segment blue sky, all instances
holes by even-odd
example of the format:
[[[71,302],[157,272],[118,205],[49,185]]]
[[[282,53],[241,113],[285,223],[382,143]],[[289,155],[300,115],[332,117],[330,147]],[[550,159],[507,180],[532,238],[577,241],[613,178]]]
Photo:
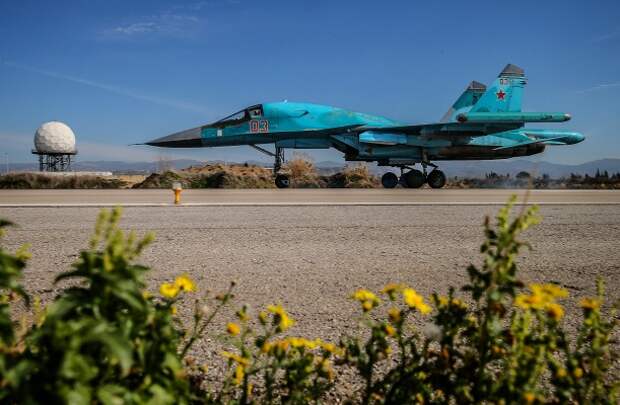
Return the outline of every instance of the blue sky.
[[[1,0],[0,9],[0,153],[15,162],[31,161],[32,134],[41,123],[53,119],[64,121],[75,130],[81,160],[154,160],[160,156],[231,160],[263,159],[256,151],[246,147],[178,151],[125,146],[212,121],[253,103],[286,99],[328,104],[414,123],[437,121],[472,78],[488,85],[507,62],[523,66],[529,79],[523,110],[567,111],[575,118],[561,127],[585,132],[587,140],[576,146],[551,148],[537,159],[563,163],[577,163],[600,158],[620,158],[620,1],[596,1],[389,1],[257,1],[235,0],[178,1],[122,1],[112,0],[56,1]],[[338,151],[312,153],[316,160],[340,160]]]

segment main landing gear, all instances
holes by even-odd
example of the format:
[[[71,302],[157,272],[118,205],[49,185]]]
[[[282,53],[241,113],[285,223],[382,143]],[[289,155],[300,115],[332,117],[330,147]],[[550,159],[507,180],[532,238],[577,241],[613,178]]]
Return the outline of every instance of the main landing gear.
[[[446,183],[446,175],[434,165],[427,163],[422,165],[422,171],[406,166],[400,166],[401,174],[400,179],[392,172],[385,173],[382,177],[381,181],[384,188],[394,188],[399,184],[407,188],[420,188],[426,183],[432,188],[442,188]],[[427,175],[426,168],[429,165],[435,168]],[[405,168],[410,169],[405,172]]]

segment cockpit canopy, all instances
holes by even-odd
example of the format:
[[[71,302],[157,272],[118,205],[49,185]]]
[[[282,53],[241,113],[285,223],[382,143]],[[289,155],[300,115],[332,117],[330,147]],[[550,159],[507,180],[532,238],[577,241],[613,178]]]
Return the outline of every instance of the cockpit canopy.
[[[242,123],[254,119],[258,119],[263,117],[263,108],[262,104],[258,104],[237,112],[217,121],[210,126],[219,127],[223,127],[241,124]]]

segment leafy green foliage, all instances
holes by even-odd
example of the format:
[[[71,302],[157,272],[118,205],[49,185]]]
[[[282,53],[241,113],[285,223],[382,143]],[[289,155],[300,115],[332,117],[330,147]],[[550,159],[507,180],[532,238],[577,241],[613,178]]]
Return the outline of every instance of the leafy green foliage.
[[[126,237],[118,227],[120,209],[110,212],[102,211],[97,222],[96,230],[89,249],[81,252],[80,258],[71,271],[61,274],[56,281],[71,280],[73,285],[65,290],[47,309],[41,324],[33,326],[26,337],[26,347],[17,365],[7,373],[9,396],[17,402],[43,403],[48,401],[71,403],[114,403],[135,402],[178,403],[189,402],[189,386],[177,351],[181,332],[175,328],[169,305],[155,301],[144,292],[143,277],[148,268],[132,263],[153,238],[151,234],[138,241],[132,232]]]

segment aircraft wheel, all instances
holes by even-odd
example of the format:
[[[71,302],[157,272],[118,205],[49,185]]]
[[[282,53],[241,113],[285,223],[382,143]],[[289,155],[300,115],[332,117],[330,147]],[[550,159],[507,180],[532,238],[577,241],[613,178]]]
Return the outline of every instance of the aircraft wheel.
[[[446,183],[446,177],[444,173],[440,170],[435,169],[427,177],[427,181],[428,185],[432,188],[437,188],[435,189],[442,188]]]
[[[288,176],[283,174],[278,174],[275,179],[275,183],[276,187],[281,189],[284,188],[288,188],[290,185],[290,181]]]
[[[382,176],[381,181],[384,188],[389,188],[387,189],[395,188],[398,184],[398,178],[395,174],[391,172],[387,172]]]
[[[408,188],[407,182],[406,181],[405,176],[406,175],[402,174],[399,179],[399,184],[404,188]]]
[[[426,181],[424,174],[420,170],[412,169],[403,175],[407,187],[412,188],[420,188]]]

